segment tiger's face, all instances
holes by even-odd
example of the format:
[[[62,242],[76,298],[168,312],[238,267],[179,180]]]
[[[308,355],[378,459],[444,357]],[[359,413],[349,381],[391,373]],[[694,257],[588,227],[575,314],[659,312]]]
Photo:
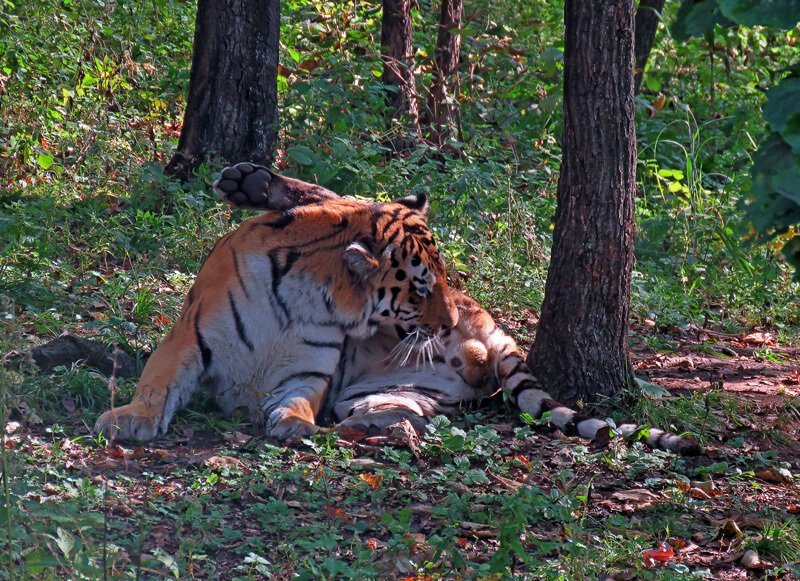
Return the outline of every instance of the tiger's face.
[[[389,217],[389,223],[381,225],[376,229],[381,235],[375,238],[365,237],[351,243],[344,253],[350,272],[363,279],[370,279],[372,308],[369,324],[373,332],[379,327],[395,327],[400,335],[417,332],[430,337],[444,329],[454,327],[458,320],[458,312],[446,280],[445,266],[432,235],[428,230],[424,210],[427,206],[424,196],[413,196],[396,202],[397,211],[383,213]]]

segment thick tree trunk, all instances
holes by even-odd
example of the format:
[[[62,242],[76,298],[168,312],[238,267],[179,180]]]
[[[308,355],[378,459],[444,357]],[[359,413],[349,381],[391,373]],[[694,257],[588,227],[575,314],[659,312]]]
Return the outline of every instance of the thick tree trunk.
[[[279,27],[279,0],[198,0],[198,5],[188,100],[178,148],[165,171],[186,180],[199,164],[210,159],[231,162],[249,161],[264,165],[270,164],[278,128],[277,95],[277,78]]]
[[[414,52],[412,41],[411,0],[383,0],[383,9],[381,29],[381,58],[383,62],[383,81],[387,89],[387,102],[390,116],[388,127],[395,130],[400,136],[393,140],[395,150],[408,149],[419,133],[419,118],[414,71]]]
[[[617,394],[633,380],[627,353],[628,315],[634,239],[634,204],[636,153],[633,88],[633,0],[565,0],[564,117],[561,170],[558,186],[553,247],[538,332],[527,362],[543,386],[566,403],[593,400],[599,395]]]
[[[635,37],[634,54],[635,58],[634,89],[635,94],[639,93],[646,65],[654,43],[661,14],[664,8],[665,0],[640,0],[635,17]]]
[[[463,15],[463,0],[442,0],[438,35],[434,63],[434,75],[423,123],[431,125],[431,137],[440,148],[452,134],[455,126],[458,107],[456,99],[458,88],[458,79],[457,72],[460,55],[461,39],[459,31]]]

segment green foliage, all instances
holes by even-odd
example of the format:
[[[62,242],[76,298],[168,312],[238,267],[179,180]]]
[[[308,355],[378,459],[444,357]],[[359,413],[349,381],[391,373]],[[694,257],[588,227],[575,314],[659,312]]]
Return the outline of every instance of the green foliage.
[[[718,24],[723,27],[733,26],[734,22],[726,18],[717,0],[685,0],[681,5],[674,23],[671,27],[671,33],[676,40],[686,40],[693,36],[701,36]]]
[[[800,99],[800,76],[796,71],[796,60],[788,77],[767,92],[767,100],[762,113],[772,130],[753,157],[751,198],[747,210],[754,227],[762,240],[782,239],[784,256],[796,267],[795,277],[800,279],[800,236],[795,227],[800,221]],[[714,25],[731,26],[736,24],[748,26],[768,26],[785,29],[795,28],[800,19],[800,0],[781,0],[766,2],[751,0],[684,0],[671,30],[677,39],[683,39],[702,34],[713,34]]]

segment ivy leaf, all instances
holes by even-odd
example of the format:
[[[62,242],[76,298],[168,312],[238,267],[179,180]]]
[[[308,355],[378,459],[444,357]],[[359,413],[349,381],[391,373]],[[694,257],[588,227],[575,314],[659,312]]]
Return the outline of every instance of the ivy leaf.
[[[46,154],[39,154],[37,157],[37,162],[40,167],[44,170],[49,169],[53,165],[54,161],[53,156]]]
[[[684,0],[680,7],[675,20],[670,29],[673,37],[680,42],[695,36],[701,36],[712,30],[715,24],[719,24],[723,27],[734,26],[734,22],[725,17],[721,10],[717,0]]]
[[[314,152],[309,147],[302,145],[298,145],[287,148],[287,154],[292,160],[301,165],[309,166],[314,164]]]
[[[750,204],[747,209],[751,222],[763,241],[790,232],[790,226],[800,223],[800,154],[795,153],[790,145],[777,133],[772,133],[754,154],[751,172],[752,191]],[[783,252],[789,262],[796,266],[795,277],[800,279],[800,237],[796,235],[786,240],[783,247]]]
[[[767,92],[767,102],[763,109],[763,115],[772,129],[780,134],[783,139],[791,146],[795,153],[800,153],[800,76],[794,76],[785,79]]]
[[[800,0],[716,0],[724,17],[744,26],[768,26],[788,30],[794,28],[800,19]]]

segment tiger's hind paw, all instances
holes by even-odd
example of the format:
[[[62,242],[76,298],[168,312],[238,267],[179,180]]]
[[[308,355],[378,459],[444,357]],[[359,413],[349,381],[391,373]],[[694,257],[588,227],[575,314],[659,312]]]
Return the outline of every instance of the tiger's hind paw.
[[[364,433],[368,436],[385,436],[389,434],[390,428],[404,421],[408,421],[415,431],[419,433],[423,432],[428,423],[428,419],[410,411],[402,409],[388,410],[358,414],[346,418],[337,424],[339,426],[354,429]]]
[[[271,209],[269,190],[273,175],[266,167],[245,162],[226,168],[221,171],[220,176],[213,184],[214,189],[224,201],[235,207],[258,209]]]

